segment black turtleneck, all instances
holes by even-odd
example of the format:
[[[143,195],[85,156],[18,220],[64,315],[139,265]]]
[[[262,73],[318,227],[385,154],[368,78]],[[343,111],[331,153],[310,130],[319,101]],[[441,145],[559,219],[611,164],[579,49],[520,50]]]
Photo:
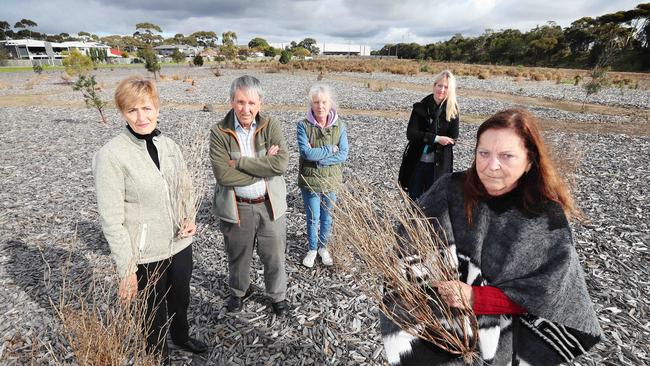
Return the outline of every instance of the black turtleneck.
[[[145,140],[148,153],[158,169],[160,169],[159,159],[158,155],[158,151],[153,142],[153,138],[161,133],[158,129],[154,129],[151,133],[144,135],[136,133],[128,124],[127,128],[137,139]]]

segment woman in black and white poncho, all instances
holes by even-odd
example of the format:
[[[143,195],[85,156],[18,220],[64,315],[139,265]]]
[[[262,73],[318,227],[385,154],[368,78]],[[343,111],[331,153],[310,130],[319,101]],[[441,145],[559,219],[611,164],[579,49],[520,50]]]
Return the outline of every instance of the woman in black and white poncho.
[[[479,323],[478,359],[475,365],[511,365],[514,343],[519,365],[554,365],[566,362],[583,353],[599,341],[601,331],[591,303],[573,242],[567,216],[576,217],[578,212],[566,186],[552,165],[534,117],[525,110],[514,109],[498,112],[478,128],[474,162],[467,171],[444,176],[418,201],[427,217],[435,218],[435,225],[445,232],[450,249],[456,256],[460,281],[434,283],[443,300],[453,307],[464,307],[460,292],[470,301]],[[381,325],[386,356],[391,365],[465,365],[463,360],[413,336],[382,316]],[[516,336],[513,342],[513,315],[517,315]]]

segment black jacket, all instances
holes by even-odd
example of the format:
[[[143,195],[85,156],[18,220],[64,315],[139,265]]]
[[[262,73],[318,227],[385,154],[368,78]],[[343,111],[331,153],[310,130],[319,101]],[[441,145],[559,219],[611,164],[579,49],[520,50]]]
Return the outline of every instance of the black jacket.
[[[439,113],[434,114],[433,110],[435,109],[433,94],[430,94],[419,102],[414,104],[407,129],[407,134],[408,144],[404,152],[400,168],[398,180],[400,185],[404,190],[408,190],[408,187],[416,166],[422,155],[425,145],[429,145],[435,149],[435,153],[434,182],[444,174],[453,172],[453,145],[448,145],[444,146],[433,142],[436,135],[449,137],[455,140],[458,138],[459,130],[459,115],[449,121],[446,120],[446,101],[441,104],[438,109]]]

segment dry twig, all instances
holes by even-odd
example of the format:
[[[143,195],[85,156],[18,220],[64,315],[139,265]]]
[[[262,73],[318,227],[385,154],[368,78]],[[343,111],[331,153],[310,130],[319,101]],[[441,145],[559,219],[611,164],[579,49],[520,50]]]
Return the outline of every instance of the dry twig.
[[[181,149],[185,166],[175,166],[174,179],[170,181],[170,193],[172,204],[172,213],[177,232],[179,232],[184,222],[194,222],[202,201],[203,196],[207,188],[208,179],[207,175],[210,170],[206,165],[208,160],[207,158],[208,138],[204,127],[197,123],[193,123],[187,122],[182,128],[176,140]]]

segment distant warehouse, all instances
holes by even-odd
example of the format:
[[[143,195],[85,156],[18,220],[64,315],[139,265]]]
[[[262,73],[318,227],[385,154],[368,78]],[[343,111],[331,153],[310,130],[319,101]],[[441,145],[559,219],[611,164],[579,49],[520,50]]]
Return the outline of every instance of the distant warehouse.
[[[340,55],[363,56],[369,56],[371,51],[370,46],[364,45],[347,44],[329,43],[320,43],[316,45],[320,50],[320,55]]]
[[[316,45],[319,49],[319,55],[328,56],[369,56],[371,50],[370,46],[366,45],[338,43],[317,43]],[[271,43],[270,45],[276,48],[284,49],[286,47],[290,45],[290,43]]]

